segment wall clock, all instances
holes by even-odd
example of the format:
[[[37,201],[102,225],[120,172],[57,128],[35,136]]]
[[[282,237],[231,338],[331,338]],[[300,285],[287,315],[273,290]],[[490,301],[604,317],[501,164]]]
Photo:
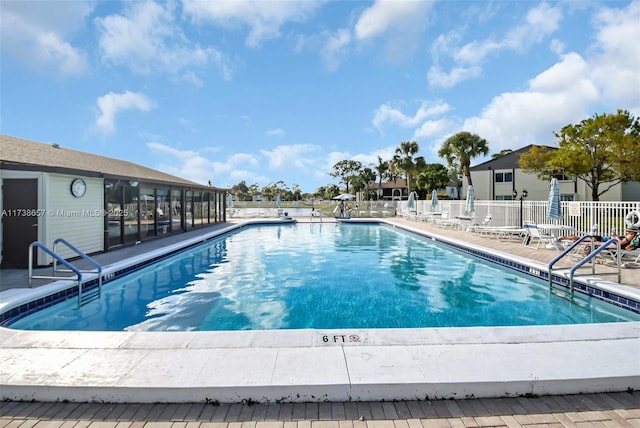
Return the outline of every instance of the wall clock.
[[[71,186],[71,192],[73,196],[79,198],[83,196],[86,192],[86,184],[84,180],[80,178],[77,178],[72,181]]]

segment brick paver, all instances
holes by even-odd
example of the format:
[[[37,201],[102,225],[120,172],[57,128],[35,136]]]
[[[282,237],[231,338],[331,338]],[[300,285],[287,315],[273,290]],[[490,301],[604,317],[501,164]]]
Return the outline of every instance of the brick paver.
[[[617,392],[579,395],[456,400],[435,400],[388,402],[304,403],[258,404],[246,403],[224,404],[205,403],[181,404],[143,404],[0,402],[0,428],[245,428],[421,428],[446,427],[640,427],[640,392]]]

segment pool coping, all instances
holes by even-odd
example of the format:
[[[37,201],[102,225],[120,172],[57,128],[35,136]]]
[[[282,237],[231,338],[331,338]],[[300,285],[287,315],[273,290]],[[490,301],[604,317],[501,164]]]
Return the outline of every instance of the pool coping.
[[[0,353],[2,400],[71,401],[130,402],[273,402],[403,400],[433,398],[456,398],[606,392],[640,388],[640,322],[555,326],[398,329],[294,330],[227,332],[40,332],[0,328]],[[264,218],[236,224],[105,267],[105,275],[125,269],[142,261],[197,244],[249,224],[264,223]],[[0,311],[69,286],[68,280],[16,293],[10,299],[3,291]],[[599,279],[586,277],[579,282],[605,288],[616,287],[629,297],[639,298],[638,291]],[[457,246],[459,241],[391,222],[376,220]],[[534,270],[543,267],[540,263],[491,250],[493,254],[517,263],[528,263]],[[469,251],[481,251],[483,247],[467,244]]]

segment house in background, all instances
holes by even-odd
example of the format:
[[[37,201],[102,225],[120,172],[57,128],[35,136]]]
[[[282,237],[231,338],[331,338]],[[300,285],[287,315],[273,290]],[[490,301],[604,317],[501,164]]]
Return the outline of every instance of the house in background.
[[[63,238],[86,254],[104,252],[150,239],[155,239],[226,220],[225,195],[227,190],[203,185],[133,163],[61,147],[59,144],[45,144],[0,134],[0,210],[3,214],[0,229],[0,267],[5,268],[22,268],[28,265],[28,248],[32,242],[39,241],[50,249],[57,238]],[[50,256],[39,250],[34,252],[36,265],[45,265],[53,262]],[[71,252],[63,250],[59,253],[63,257],[74,256]]]
[[[490,160],[474,166],[470,169],[476,199],[483,200],[505,200],[518,199],[522,194],[523,189],[528,191],[527,200],[547,200],[549,192],[549,181],[539,180],[535,174],[526,173],[521,170],[518,163],[521,155],[529,151],[533,145],[529,145],[500,157]],[[561,170],[556,176],[560,184],[561,200],[570,201],[591,201],[591,190],[583,180],[579,180],[573,176],[565,176]],[[617,184],[600,196],[600,201],[640,201],[640,182],[635,181]],[[468,184],[464,179],[463,190],[463,195],[466,195]]]
[[[378,200],[394,201],[403,200],[408,200],[407,184],[405,179],[399,178],[390,182],[383,182],[381,188],[378,182],[371,184],[369,188],[372,193],[378,192]],[[451,182],[443,189],[438,190],[438,194],[446,194],[449,199],[458,199],[458,189],[455,184],[456,183]],[[363,195],[366,191],[364,190],[359,193],[359,200],[363,200],[365,199]],[[412,183],[412,187],[415,188],[415,183]]]

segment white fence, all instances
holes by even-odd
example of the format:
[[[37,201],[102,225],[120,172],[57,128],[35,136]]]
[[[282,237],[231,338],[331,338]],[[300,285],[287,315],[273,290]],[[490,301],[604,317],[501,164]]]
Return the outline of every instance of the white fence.
[[[593,225],[598,225],[598,233],[607,236],[614,227],[619,233],[626,227],[625,218],[631,213],[640,213],[640,201],[632,202],[574,202],[562,201],[561,205],[563,217],[558,223],[571,226],[577,231],[584,232],[590,231]],[[552,222],[546,218],[547,208],[547,201],[530,201],[526,200],[498,201],[476,200],[473,216],[476,223],[481,223],[489,213],[492,218],[490,225],[499,226],[522,226],[523,221],[531,221],[538,224]],[[345,205],[358,210],[352,210],[352,216],[365,217],[391,217],[408,212],[407,201],[347,201]],[[431,200],[418,200],[411,211],[417,214],[448,211],[451,218],[470,215],[465,212],[466,200],[440,200],[435,208],[431,208]],[[277,216],[278,210],[273,203],[240,203],[232,209],[227,208],[227,212],[230,217],[268,217]],[[311,207],[295,203],[299,206],[284,207],[280,210],[287,211],[292,217],[310,216]],[[315,201],[314,210],[321,210],[325,216],[333,216],[337,201]]]
[[[636,213],[640,218],[640,202],[574,202],[562,201],[561,205],[562,211],[562,219],[557,223],[572,226],[576,231],[589,232],[594,224],[598,226],[598,234],[608,235],[613,227],[619,232],[626,228],[625,219],[632,213]],[[547,219],[547,201],[521,201],[517,200],[507,201],[492,201],[476,200],[475,205],[475,211],[473,215],[476,223],[481,223],[489,213],[492,218],[490,224],[496,226],[522,226],[522,222],[529,221],[539,224],[544,223],[555,223]],[[417,201],[416,208],[418,214],[432,211],[448,211],[451,218],[458,216],[465,216],[466,200],[440,200],[435,210],[431,207],[431,200]],[[398,202],[401,213],[406,210],[407,201]]]

